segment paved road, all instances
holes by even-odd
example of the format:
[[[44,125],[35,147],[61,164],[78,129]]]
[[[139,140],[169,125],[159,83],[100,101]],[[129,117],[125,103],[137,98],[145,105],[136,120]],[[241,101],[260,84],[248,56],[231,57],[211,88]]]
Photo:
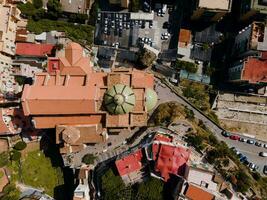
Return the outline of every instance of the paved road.
[[[170,101],[176,101],[181,104],[186,106],[194,112],[196,118],[202,120],[205,125],[217,136],[219,140],[224,141],[228,144],[229,147],[236,147],[237,150],[243,154],[247,156],[249,161],[254,163],[259,167],[258,171],[262,174],[263,166],[267,164],[267,158],[264,158],[259,156],[259,152],[267,152],[267,149],[262,147],[257,147],[257,146],[232,140],[221,135],[222,129],[216,125],[205,116],[189,104],[182,98],[174,93],[165,85],[161,83],[160,83],[159,79],[156,80],[158,80],[156,84],[156,90],[158,94],[159,100],[158,104]]]

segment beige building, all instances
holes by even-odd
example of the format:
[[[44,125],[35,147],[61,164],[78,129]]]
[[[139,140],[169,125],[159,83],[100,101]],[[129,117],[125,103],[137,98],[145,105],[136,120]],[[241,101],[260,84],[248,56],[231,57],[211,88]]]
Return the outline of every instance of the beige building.
[[[190,18],[193,20],[197,20],[202,19],[213,22],[219,21],[225,14],[230,12],[231,10],[232,0],[194,0],[195,6],[192,17]]]
[[[16,6],[2,3],[0,5],[0,51],[1,53],[6,55],[11,56],[15,55],[15,42],[16,34],[17,22],[21,20],[20,17],[20,13],[19,9],[16,8]]]

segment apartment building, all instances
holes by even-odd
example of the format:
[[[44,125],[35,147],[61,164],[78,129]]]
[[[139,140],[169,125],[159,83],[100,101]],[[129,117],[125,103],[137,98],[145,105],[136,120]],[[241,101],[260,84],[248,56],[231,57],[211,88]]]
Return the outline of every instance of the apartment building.
[[[238,35],[235,37],[235,41],[232,50],[232,57],[235,58],[240,59],[244,58],[248,56],[258,56],[260,55],[262,51],[267,51],[267,24],[263,22],[254,22],[250,24],[250,25],[239,31]]]
[[[222,19],[224,15],[230,12],[231,11],[232,1],[233,0],[194,0],[194,8],[193,13],[191,17],[192,20],[201,20],[213,22],[216,22]]]
[[[238,16],[239,20],[243,21],[247,21],[247,20],[259,17],[263,17],[267,15],[267,1],[265,0],[235,0],[235,5],[237,5],[238,9],[237,7]]]
[[[20,15],[20,11],[14,5],[10,5],[2,3],[1,5],[0,3],[0,51],[1,53],[6,55],[11,56],[15,55],[15,44],[16,34],[17,22],[21,20]]]

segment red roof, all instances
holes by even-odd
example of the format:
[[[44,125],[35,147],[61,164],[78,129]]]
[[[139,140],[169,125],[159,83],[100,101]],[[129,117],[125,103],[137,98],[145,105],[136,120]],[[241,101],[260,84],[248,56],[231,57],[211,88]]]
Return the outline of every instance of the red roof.
[[[267,51],[262,51],[261,54],[261,59],[266,60],[267,60]]]
[[[50,73],[54,72],[58,70],[60,70],[60,62],[59,58],[48,58],[47,72],[48,71]]]
[[[267,82],[267,60],[260,60],[256,58],[249,58],[247,59],[249,60],[245,61],[243,70],[241,79],[244,80],[249,81],[247,82],[254,83]]]
[[[153,144],[152,149],[153,153],[153,157],[156,163],[155,164],[155,171],[160,173],[164,180],[165,181],[167,182],[170,177],[170,174],[178,175],[183,176],[187,162],[189,159],[190,154],[190,150],[184,148],[179,146],[179,147],[172,146],[163,144]]]
[[[172,138],[159,134],[157,134],[154,139],[156,141],[169,142],[173,141],[172,140]]]
[[[214,195],[202,189],[201,188],[190,184],[187,189],[185,195],[187,197],[191,200],[212,200],[216,197]]]
[[[121,176],[140,170],[142,166],[141,160],[142,158],[142,153],[140,148],[139,150],[134,153],[127,156],[121,159],[116,161],[115,163],[118,171],[120,175]]]
[[[16,53],[17,55],[32,56],[42,57],[47,55],[51,55],[52,54],[52,50],[54,46],[55,45],[49,44],[41,44],[23,43],[16,43]]]

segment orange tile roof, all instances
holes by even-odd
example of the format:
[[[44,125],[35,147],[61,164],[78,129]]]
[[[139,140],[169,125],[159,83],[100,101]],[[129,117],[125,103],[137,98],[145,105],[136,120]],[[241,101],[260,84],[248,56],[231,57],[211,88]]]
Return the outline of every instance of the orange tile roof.
[[[57,116],[43,116],[45,117],[39,116],[34,116],[33,118],[35,125],[35,127],[40,129],[45,128],[55,128],[58,124],[64,125],[91,124],[99,124],[103,122],[105,118],[105,115],[101,115],[100,114],[96,115],[78,116],[69,115]]]
[[[181,29],[179,35],[179,43],[182,43],[189,44],[191,40],[191,31],[186,29]]]
[[[82,86],[78,87],[74,86],[53,86],[53,88],[49,86],[45,87],[41,86],[42,87],[32,87],[28,85],[25,85],[23,94],[21,99],[23,108],[25,115],[30,115],[28,114],[34,115],[67,114],[92,114],[96,112],[96,106],[95,102],[96,94],[96,86],[92,85],[88,86]]]
[[[54,45],[50,44],[41,44],[23,43],[16,43],[16,55],[30,56],[45,57],[46,55],[50,55],[52,54],[52,50],[54,47]]]
[[[3,111],[3,109],[0,109],[0,135],[3,134],[11,132],[9,130],[9,129],[5,123],[3,119],[2,113]]]
[[[259,83],[263,82],[266,83],[267,81],[267,60],[260,60],[257,58],[249,58],[245,61],[241,79],[244,80],[248,81],[250,83]]]
[[[206,191],[199,187],[195,186],[191,184],[190,183],[186,191],[185,196],[189,198],[191,200],[214,200],[215,196],[212,194]]]

